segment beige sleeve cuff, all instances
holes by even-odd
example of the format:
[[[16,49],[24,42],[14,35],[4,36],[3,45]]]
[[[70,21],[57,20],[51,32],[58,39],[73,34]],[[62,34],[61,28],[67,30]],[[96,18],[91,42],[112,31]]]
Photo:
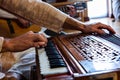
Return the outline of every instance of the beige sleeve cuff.
[[[16,19],[17,17],[1,9],[0,10],[0,17],[3,18],[7,18]]]
[[[0,37],[0,51],[1,53],[3,42],[4,42],[4,38],[2,37]]]

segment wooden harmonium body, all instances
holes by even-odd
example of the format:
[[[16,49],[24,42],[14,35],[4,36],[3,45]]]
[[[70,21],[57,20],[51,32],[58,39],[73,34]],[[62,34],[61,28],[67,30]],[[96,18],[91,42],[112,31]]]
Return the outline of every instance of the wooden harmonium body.
[[[37,74],[38,80],[120,80],[120,40],[119,36],[110,34],[100,35],[95,35],[77,34],[71,34],[69,35],[63,35],[51,38],[50,40],[49,38],[48,45],[43,49],[36,49],[38,50],[38,54],[36,54],[37,72]]]

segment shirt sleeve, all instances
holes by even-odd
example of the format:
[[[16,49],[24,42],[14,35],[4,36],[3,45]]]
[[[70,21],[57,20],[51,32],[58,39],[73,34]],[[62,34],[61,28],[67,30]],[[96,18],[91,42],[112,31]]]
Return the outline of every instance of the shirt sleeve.
[[[120,0],[112,0],[112,2],[113,14],[116,20],[119,21],[120,21]]]
[[[0,10],[0,17],[3,18],[7,18],[16,19],[17,17],[1,9]]]
[[[1,53],[3,42],[4,42],[4,38],[2,37],[0,37],[0,51]]]
[[[4,8],[4,9],[9,11],[10,12],[20,16],[36,24],[47,28],[51,30],[56,32],[60,32],[62,30],[62,26],[66,19],[68,15],[66,14],[65,14],[56,8],[49,4],[38,0],[1,0],[0,5],[0,7]]]

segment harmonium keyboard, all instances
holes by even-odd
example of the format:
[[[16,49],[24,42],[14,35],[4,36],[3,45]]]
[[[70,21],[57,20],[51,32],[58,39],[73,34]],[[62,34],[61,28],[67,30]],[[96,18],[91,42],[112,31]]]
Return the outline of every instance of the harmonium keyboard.
[[[36,51],[36,71],[34,75],[36,75],[36,80],[120,80],[120,37],[117,35],[110,34],[98,35],[91,35],[76,33],[77,34],[61,35],[55,37],[51,37],[48,42],[47,46],[44,48],[37,48]]]

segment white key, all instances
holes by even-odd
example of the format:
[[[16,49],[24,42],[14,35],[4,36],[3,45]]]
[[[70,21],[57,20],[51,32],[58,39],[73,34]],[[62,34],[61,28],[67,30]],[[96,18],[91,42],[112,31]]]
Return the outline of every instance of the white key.
[[[47,56],[44,48],[38,50],[39,56],[40,66],[41,74],[46,75],[55,74],[59,74],[68,72],[67,67],[51,68],[53,69],[50,68],[49,60],[48,62],[48,57]]]

